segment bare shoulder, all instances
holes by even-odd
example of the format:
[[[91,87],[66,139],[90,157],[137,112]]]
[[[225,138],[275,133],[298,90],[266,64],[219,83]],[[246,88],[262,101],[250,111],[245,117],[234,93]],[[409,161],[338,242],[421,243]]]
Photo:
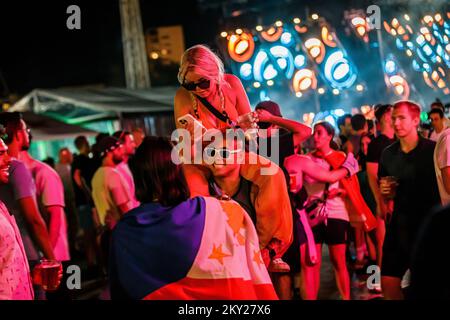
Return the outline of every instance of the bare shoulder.
[[[236,76],[232,74],[225,74],[224,77],[225,81],[229,83],[230,85],[230,86],[234,87],[238,86],[242,86],[242,84],[239,78]]]
[[[190,96],[188,91],[185,89],[181,87],[177,89],[174,100],[176,101],[174,102],[180,102],[188,100],[190,100]]]

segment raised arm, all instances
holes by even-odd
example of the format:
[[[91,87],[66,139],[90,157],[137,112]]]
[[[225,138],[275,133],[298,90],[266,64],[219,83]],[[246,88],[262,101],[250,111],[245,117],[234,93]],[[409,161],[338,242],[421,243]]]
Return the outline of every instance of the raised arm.
[[[312,135],[312,129],[308,126],[296,121],[287,119],[273,115],[269,112],[262,109],[257,110],[259,121],[264,122],[269,122],[278,126],[284,128],[293,133],[294,143],[295,147],[299,145],[304,141]]]

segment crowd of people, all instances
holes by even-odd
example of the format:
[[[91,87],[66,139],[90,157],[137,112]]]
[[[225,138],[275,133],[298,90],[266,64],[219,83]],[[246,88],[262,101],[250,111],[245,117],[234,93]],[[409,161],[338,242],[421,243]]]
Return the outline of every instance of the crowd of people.
[[[184,152],[174,152],[177,140],[163,137],[145,137],[142,129],[98,135],[92,147],[85,136],[74,139],[75,156],[68,146],[60,150],[58,163],[50,165],[33,158],[28,152],[32,138],[30,128],[18,112],[0,113],[0,299],[72,299],[72,293],[65,284],[65,269],[82,255],[83,272],[91,272],[107,279],[106,297],[114,299],[290,299],[317,300],[320,288],[323,245],[327,245],[336,283],[341,299],[352,300],[350,272],[365,274],[368,266],[377,266],[381,280],[369,288],[386,299],[449,298],[449,281],[440,279],[434,270],[437,257],[429,254],[445,255],[445,241],[440,228],[450,201],[450,126],[443,103],[433,102],[428,113],[432,129],[427,131],[421,124],[422,107],[411,101],[375,105],[372,116],[360,114],[346,114],[337,119],[337,128],[325,121],[318,121],[312,127],[283,117],[280,106],[274,101],[262,101],[252,109],[240,80],[231,74],[226,74],[221,60],[207,46],[199,45],[187,49],[182,58],[178,78],[180,85],[174,99],[174,116],[177,129],[194,136],[198,125],[206,132],[219,132],[217,141],[190,141],[190,147],[203,155],[201,163],[192,164]],[[35,270],[41,266],[42,259],[61,262],[60,287],[51,292],[36,280]],[[256,136],[245,134],[245,140],[229,139],[228,132],[256,132]],[[263,172],[270,167],[276,169],[267,174]]]

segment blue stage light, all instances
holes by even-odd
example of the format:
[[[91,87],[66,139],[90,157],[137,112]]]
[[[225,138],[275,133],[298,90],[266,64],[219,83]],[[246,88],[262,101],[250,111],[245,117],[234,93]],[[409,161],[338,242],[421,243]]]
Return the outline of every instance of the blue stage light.
[[[254,79],[259,82],[263,82],[264,81],[263,77],[262,72],[265,68],[265,66],[269,60],[268,57],[267,53],[262,50],[257,53],[253,66],[253,71]]]
[[[430,72],[432,71],[430,65],[427,63],[423,63],[423,65],[422,65],[426,72],[427,71],[428,73],[432,73]]]
[[[270,47],[270,52],[273,57],[278,59],[277,61],[279,66],[284,72],[287,79],[291,79],[293,75],[294,71],[294,59],[292,54],[286,47],[282,46],[275,46],[271,48]],[[281,62],[280,59],[284,59],[284,62]],[[282,66],[286,63],[285,67]]]
[[[429,45],[427,44],[423,46],[423,50],[426,55],[429,56],[433,55],[433,51]]]
[[[295,67],[299,69],[305,66],[306,64],[306,60],[305,56],[301,55],[297,55],[294,60]]]
[[[244,63],[240,68],[240,77],[244,80],[250,80],[252,77],[252,65],[249,63]]]
[[[409,49],[414,49],[414,46],[413,42],[409,41],[408,42],[407,40],[406,45]]]
[[[278,58],[280,59],[277,59],[277,63],[279,67],[283,70],[287,67],[287,63],[286,59],[282,58]]]
[[[398,37],[396,40],[396,45],[399,50],[404,50],[404,45],[400,39]]]
[[[269,64],[265,69],[263,75],[264,79],[267,80],[271,80],[275,78],[278,74],[277,70],[276,70],[272,64]]]
[[[344,53],[339,49],[328,56],[325,61],[324,68],[324,73],[325,77],[330,83],[334,88],[342,89],[350,87],[356,80],[357,77],[350,64],[346,57],[344,57]]]
[[[421,70],[421,68],[418,62],[414,59],[412,62],[412,66],[415,71],[420,72]]]
[[[293,38],[291,33],[289,32],[284,32],[281,36],[281,43],[288,46],[292,44],[293,42]]]
[[[392,60],[390,60],[388,59],[385,63],[385,71],[388,75],[392,75],[396,73],[397,73],[397,67],[396,63]]]

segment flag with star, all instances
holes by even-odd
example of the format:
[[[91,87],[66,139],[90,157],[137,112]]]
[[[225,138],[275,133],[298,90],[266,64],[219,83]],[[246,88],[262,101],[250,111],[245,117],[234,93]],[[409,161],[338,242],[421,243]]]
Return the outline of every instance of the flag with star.
[[[126,214],[114,229],[111,246],[110,275],[111,294],[113,299],[164,299],[175,300],[212,299],[216,300],[229,299],[262,300],[277,299],[274,289],[261,256],[257,234],[251,219],[243,209],[233,200],[223,201],[208,197],[195,197],[175,207],[165,207],[154,203],[142,205]]]

